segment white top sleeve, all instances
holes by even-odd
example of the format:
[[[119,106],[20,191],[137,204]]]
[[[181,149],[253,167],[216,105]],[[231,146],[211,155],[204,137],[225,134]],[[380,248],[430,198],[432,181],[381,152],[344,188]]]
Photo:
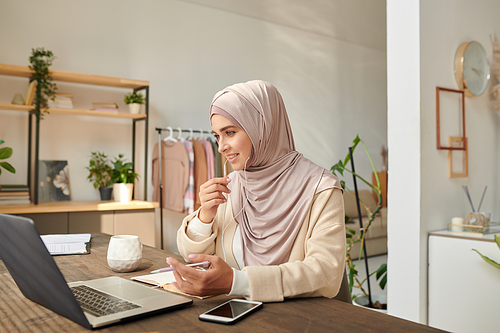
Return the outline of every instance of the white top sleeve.
[[[232,288],[228,295],[226,296],[242,295],[249,296],[250,292],[247,272],[245,271],[238,270],[234,268],[232,268],[233,272],[233,281]]]
[[[188,225],[186,231],[187,235],[191,240],[196,241],[200,241],[204,240],[209,237],[212,233],[212,229],[213,221],[210,223],[204,223],[198,218],[199,210],[196,214],[196,217],[191,220]]]
[[[210,223],[204,223],[200,221],[198,217],[199,211],[198,211],[195,218],[190,221],[187,227],[186,233],[189,238],[194,241],[200,241],[204,240],[212,234],[212,229],[213,221]],[[228,296],[239,295],[250,295],[250,292],[247,272],[233,268],[233,277],[232,288]],[[233,253],[240,268],[243,266],[243,254],[242,250],[241,237],[239,237],[239,226],[237,226],[232,246],[233,246]]]

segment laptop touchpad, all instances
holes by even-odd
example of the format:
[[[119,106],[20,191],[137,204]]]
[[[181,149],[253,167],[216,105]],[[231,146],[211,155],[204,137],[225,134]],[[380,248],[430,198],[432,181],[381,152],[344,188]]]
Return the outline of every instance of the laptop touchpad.
[[[116,296],[125,298],[129,300],[136,300],[150,297],[158,295],[158,290],[155,290],[150,287],[145,286],[132,281],[126,280],[119,278],[113,279],[103,279],[91,281],[88,281],[87,285]],[[92,282],[101,282],[94,284]]]

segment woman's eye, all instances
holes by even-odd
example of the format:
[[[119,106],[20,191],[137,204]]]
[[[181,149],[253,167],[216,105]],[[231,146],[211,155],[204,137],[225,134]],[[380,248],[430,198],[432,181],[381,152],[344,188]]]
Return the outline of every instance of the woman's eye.
[[[232,136],[236,133],[233,131],[227,131],[226,134],[228,136]]]
[[[219,140],[219,135],[214,135],[215,138],[218,143]]]

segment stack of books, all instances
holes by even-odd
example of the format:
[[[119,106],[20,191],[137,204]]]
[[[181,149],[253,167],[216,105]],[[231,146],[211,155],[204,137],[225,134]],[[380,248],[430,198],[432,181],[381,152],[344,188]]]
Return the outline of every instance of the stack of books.
[[[72,103],[73,96],[72,94],[64,93],[55,93],[55,96],[54,101],[50,100],[48,100],[47,104],[49,108],[56,108],[73,109],[73,101]]]
[[[119,112],[119,109],[117,104],[116,103],[106,102],[101,103],[99,102],[94,102],[92,103],[93,107],[93,110],[99,111],[110,112]]]
[[[8,187],[2,186],[0,189],[0,205],[26,204],[30,204],[30,198],[29,191],[28,187]]]
[[[33,80],[34,81],[31,81],[29,85],[27,94],[25,100],[25,105],[33,105],[34,100],[36,92],[37,81]]]

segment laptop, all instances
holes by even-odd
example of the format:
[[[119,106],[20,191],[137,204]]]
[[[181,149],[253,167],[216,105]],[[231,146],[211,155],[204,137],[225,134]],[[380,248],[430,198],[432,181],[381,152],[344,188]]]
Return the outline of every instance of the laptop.
[[[114,276],[81,282],[67,283],[52,257],[43,242],[32,220],[22,217],[0,214],[0,257],[24,296],[33,301],[89,329],[102,327],[124,321],[132,320],[144,316],[152,315],[190,305],[194,302],[189,298],[146,286],[130,280]],[[83,305],[88,297],[112,298],[105,301],[115,303],[105,311],[98,309],[93,305]],[[98,296],[87,296],[95,290]]]

